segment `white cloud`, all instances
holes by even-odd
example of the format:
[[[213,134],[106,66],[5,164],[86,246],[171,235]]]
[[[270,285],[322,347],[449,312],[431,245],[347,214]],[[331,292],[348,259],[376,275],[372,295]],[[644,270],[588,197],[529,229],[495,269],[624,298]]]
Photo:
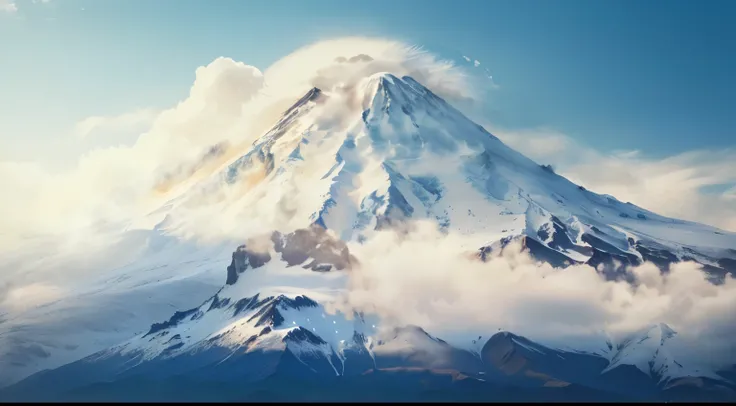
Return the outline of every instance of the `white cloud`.
[[[3,12],[12,14],[18,11],[18,8],[15,2],[11,0],[0,0],[0,12]]]
[[[270,93],[288,94],[297,89],[303,94],[303,85],[319,86],[322,90],[330,90],[336,86],[349,87],[361,79],[379,72],[389,72],[399,77],[409,75],[419,81],[439,95],[449,100],[477,98],[476,84],[470,82],[468,77],[451,62],[437,59],[433,54],[397,41],[356,37],[323,41],[303,48],[283,58],[270,67],[265,73],[267,81],[266,87]],[[346,59],[361,55],[367,55],[370,59],[350,63],[341,61],[340,57]]]
[[[141,109],[132,112],[114,116],[93,116],[85,118],[76,124],[73,133],[75,137],[82,139],[100,133],[135,132],[137,129],[141,131],[150,125],[157,116],[158,112],[152,109]]]
[[[509,145],[542,164],[552,164],[558,173],[591,190],[612,195],[623,201],[628,201],[656,213],[676,218],[701,222],[725,229],[736,231],[736,206],[733,202],[733,190],[724,192],[711,192],[708,188],[720,186],[733,187],[736,182],[736,151],[727,149],[691,151],[659,159],[650,157],[642,151],[624,151],[609,153],[601,153],[590,147],[579,144],[566,135],[547,129],[537,129],[521,131],[508,131],[489,127],[490,131]]]
[[[692,263],[675,264],[668,274],[663,274],[650,262],[631,270],[638,281],[638,287],[623,281],[608,281],[593,268],[585,265],[556,269],[547,264],[536,263],[517,247],[509,247],[486,263],[479,261],[472,252],[464,252],[460,247],[470,245],[465,237],[455,234],[441,235],[433,223],[415,223],[414,232],[406,235],[386,231],[362,245],[351,245],[351,252],[360,260],[360,266],[351,272],[349,293],[344,304],[354,309],[378,314],[398,325],[415,324],[440,337],[450,339],[460,334],[469,337],[486,336],[502,329],[550,343],[575,341],[585,346],[604,345],[604,331],[616,340],[656,323],[665,322],[678,332],[681,339],[680,361],[719,365],[723,356],[736,350],[732,337],[736,330],[736,279],[728,278],[722,286],[709,283],[699,265]]]
[[[473,59],[467,56],[463,55],[462,57],[466,62],[474,64],[472,65],[477,68],[478,67],[481,65],[481,62],[477,60],[473,60]]]
[[[14,312],[21,312],[31,308],[45,304],[64,296],[64,292],[61,287],[40,283],[33,283],[33,284],[17,287],[11,287],[5,292],[0,292],[0,309],[7,310]]]
[[[0,0],[0,13],[15,14],[19,9],[16,0]],[[52,0],[32,0],[31,2],[34,4],[40,3],[45,4],[50,2]]]
[[[153,113],[147,110],[111,118],[93,118],[85,120],[76,127],[76,135],[81,136],[92,133],[99,134],[152,120],[147,131],[141,134],[132,146],[115,146],[95,149],[82,156],[73,170],[65,172],[51,172],[45,169],[42,162],[0,162],[0,187],[5,195],[13,198],[0,200],[0,211],[4,214],[0,219],[0,239],[2,250],[13,250],[29,241],[29,237],[56,235],[63,238],[73,232],[88,236],[100,224],[120,223],[122,228],[127,221],[154,208],[161,197],[153,191],[163,175],[198,157],[207,149],[230,134],[229,130],[242,122],[241,106],[258,93],[264,78],[258,69],[227,58],[219,58],[208,65],[197,69],[195,81],[188,97],[176,106],[153,117]]]

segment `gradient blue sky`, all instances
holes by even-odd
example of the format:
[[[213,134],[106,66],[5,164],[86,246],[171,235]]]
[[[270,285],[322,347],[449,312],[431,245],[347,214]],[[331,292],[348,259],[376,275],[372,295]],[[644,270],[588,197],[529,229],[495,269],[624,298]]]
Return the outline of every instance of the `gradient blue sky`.
[[[186,96],[196,68],[224,55],[263,69],[295,49],[321,39],[350,35],[383,36],[421,45],[461,64],[463,54],[477,60],[490,69],[499,88],[490,95],[488,120],[501,127],[516,129],[546,126],[603,151],[640,149],[659,157],[694,149],[736,147],[736,1],[679,1],[675,0],[615,1],[372,0],[368,1],[326,0],[216,0],[52,0],[48,1],[16,0],[17,12],[0,14],[0,159],[25,159],[79,153],[69,145],[69,132],[76,122],[93,115],[115,115],[143,108],[166,108]]]

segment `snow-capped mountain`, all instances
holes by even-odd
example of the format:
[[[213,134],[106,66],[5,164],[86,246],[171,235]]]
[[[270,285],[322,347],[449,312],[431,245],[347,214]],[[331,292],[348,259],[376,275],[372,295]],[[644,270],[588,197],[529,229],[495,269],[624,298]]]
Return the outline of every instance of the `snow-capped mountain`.
[[[354,392],[331,392],[337,397],[359,396],[382,384],[389,398],[424,393],[422,382],[437,380],[438,396],[474,399],[534,399],[669,399],[669,390],[705,392],[704,398],[734,398],[734,384],[716,371],[700,371],[681,364],[667,344],[677,336],[667,325],[658,325],[620,342],[601,342],[599,351],[553,348],[509,332],[481,335],[462,344],[450,343],[417,326],[385,329],[377,316],[342,312],[332,305],[346,284],[347,274],[358,261],[345,243],[366,241],[385,228],[401,228],[412,220],[432,220],[443,230],[463,234],[474,242],[479,262],[518,239],[535,258],[562,267],[577,263],[591,264],[613,279],[623,275],[623,267],[649,261],[666,271],[672,263],[689,260],[704,264],[716,284],[736,269],[736,235],[708,226],[667,218],[609,196],[588,191],[516,152],[413,79],[384,73],[365,78],[357,87],[332,93],[313,88],[285,112],[282,118],[245,153],[204,180],[188,187],[155,214],[163,219],[150,233],[186,234],[199,225],[188,215],[199,206],[210,206],[238,216],[266,213],[259,206],[279,213],[278,228],[234,248],[229,267],[222,269],[223,287],[197,307],[177,311],[131,339],[55,369],[38,373],[0,392],[0,396],[27,398],[42,386],[46,397],[115,396],[151,385],[196,388],[209,395],[227,392],[215,387],[237,384],[243,392],[227,394],[252,399],[262,390],[272,394],[285,383],[308,382],[314,389],[339,381]],[[390,381],[404,385],[397,390]]]
[[[279,230],[287,232],[317,224],[334,232],[342,241],[359,241],[384,228],[411,219],[434,219],[442,228],[477,238],[478,248],[521,238],[533,254],[560,266],[568,263],[613,264],[612,259],[624,265],[650,261],[664,268],[671,262],[693,260],[706,265],[716,278],[736,270],[736,236],[732,233],[695,223],[663,217],[629,203],[620,202],[614,197],[590,192],[516,152],[410,77],[398,78],[385,72],[367,78],[347,94],[328,94],[313,88],[286,112],[281,120],[266,134],[255,142],[248,152],[173,201],[164,228],[186,227],[188,217],[176,213],[192,204],[207,204],[227,185],[246,183],[250,188],[228,195],[222,210],[240,210],[250,204],[276,206],[291,220]],[[350,103],[352,114],[334,113],[334,103]]]

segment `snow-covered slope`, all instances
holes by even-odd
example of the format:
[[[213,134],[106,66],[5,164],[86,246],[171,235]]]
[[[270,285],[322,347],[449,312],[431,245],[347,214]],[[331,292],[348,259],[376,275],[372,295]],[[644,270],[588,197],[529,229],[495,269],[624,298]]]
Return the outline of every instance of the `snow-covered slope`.
[[[210,176],[186,189],[154,214],[162,219],[151,232],[157,236],[188,236],[201,232],[221,231],[252,236],[253,229],[263,231],[233,252],[221,289],[193,309],[179,310],[129,340],[106,349],[92,346],[94,354],[54,370],[34,375],[9,389],[21,393],[41,385],[58,393],[102,381],[118,381],[134,376],[162,378],[178,375],[197,380],[240,380],[255,382],[276,376],[329,379],[389,368],[420,368],[459,371],[475,380],[519,385],[564,388],[580,385],[602,391],[626,393],[633,378],[627,366],[649,378],[637,393],[648,395],[682,377],[720,378],[712,371],[694,371],[679,363],[666,344],[674,333],[663,325],[619,343],[601,343],[599,351],[553,348],[504,332],[453,345],[418,327],[384,331],[379,320],[360,314],[343,314],[333,306],[355,261],[345,242],[363,242],[385,227],[400,227],[409,220],[430,219],[443,229],[466,235],[481,259],[518,238],[535,257],[559,266],[586,262],[617,278],[622,265],[651,261],[665,270],[673,261],[694,260],[706,265],[717,282],[736,265],[736,234],[703,225],[663,217],[613,197],[588,191],[517,153],[413,79],[384,73],[365,78],[357,87],[328,94],[316,88],[307,92],[251,149]],[[160,246],[158,251],[199,257],[184,245]]]
[[[524,238],[532,253],[559,265],[573,262],[612,265],[614,259],[624,264],[637,264],[647,259],[665,268],[671,261],[694,260],[708,266],[717,278],[736,268],[736,235],[709,226],[667,218],[609,196],[585,190],[513,150],[410,77],[399,78],[385,73],[370,76],[349,93],[327,94],[313,88],[287,112],[272,130],[256,141],[250,151],[172,201],[166,228],[171,230],[195,228],[191,215],[193,205],[220,205],[222,211],[237,215],[261,214],[257,207],[266,207],[289,221],[277,223],[279,230],[287,232],[317,224],[331,230],[344,241],[362,241],[384,227],[410,219],[432,219],[443,228],[467,235],[480,247],[511,238]],[[333,112],[337,103],[352,105],[350,114]]]
[[[690,366],[681,364],[676,358],[676,354],[671,347],[672,340],[677,340],[677,333],[665,324],[661,323],[645,329],[637,334],[631,336],[616,345],[609,353],[610,363],[602,373],[605,373],[623,365],[632,365],[659,383],[665,383],[677,378],[697,376],[718,380],[724,379],[711,371],[694,368]]]

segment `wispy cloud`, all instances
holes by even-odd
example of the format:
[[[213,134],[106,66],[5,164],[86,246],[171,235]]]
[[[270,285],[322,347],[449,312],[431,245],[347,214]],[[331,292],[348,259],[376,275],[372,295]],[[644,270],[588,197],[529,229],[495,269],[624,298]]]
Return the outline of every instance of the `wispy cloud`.
[[[490,70],[486,67],[482,69],[483,76],[489,80],[491,89],[498,89],[499,85],[495,82],[492,74]],[[481,63],[479,60],[471,58],[467,56],[463,55],[462,57],[467,63],[471,64],[475,68],[481,68]]]
[[[114,116],[93,116],[85,118],[76,124],[73,133],[75,137],[82,139],[107,132],[133,131],[150,125],[156,117],[158,113],[155,109],[141,109],[132,112]]]
[[[5,292],[0,291],[0,309],[6,309],[15,312],[20,312],[49,302],[64,296],[63,288],[56,286],[38,283],[28,285],[19,287],[8,286]]]
[[[18,4],[16,0],[0,0],[0,11],[5,13],[14,14],[18,12],[19,10]],[[47,4],[51,2],[51,0],[31,0],[30,2],[33,4]]]
[[[599,193],[607,193],[663,215],[706,223],[723,229],[736,230],[736,205],[733,198],[736,187],[736,149],[690,151],[662,158],[655,158],[645,152],[637,150],[604,153],[593,148],[579,143],[564,134],[548,129],[537,129],[518,131],[509,131],[486,126],[489,130],[509,145],[540,163],[553,165],[558,173],[583,186]]]
[[[13,14],[17,12],[18,10],[17,4],[12,0],[0,0],[0,12],[8,13]]]

